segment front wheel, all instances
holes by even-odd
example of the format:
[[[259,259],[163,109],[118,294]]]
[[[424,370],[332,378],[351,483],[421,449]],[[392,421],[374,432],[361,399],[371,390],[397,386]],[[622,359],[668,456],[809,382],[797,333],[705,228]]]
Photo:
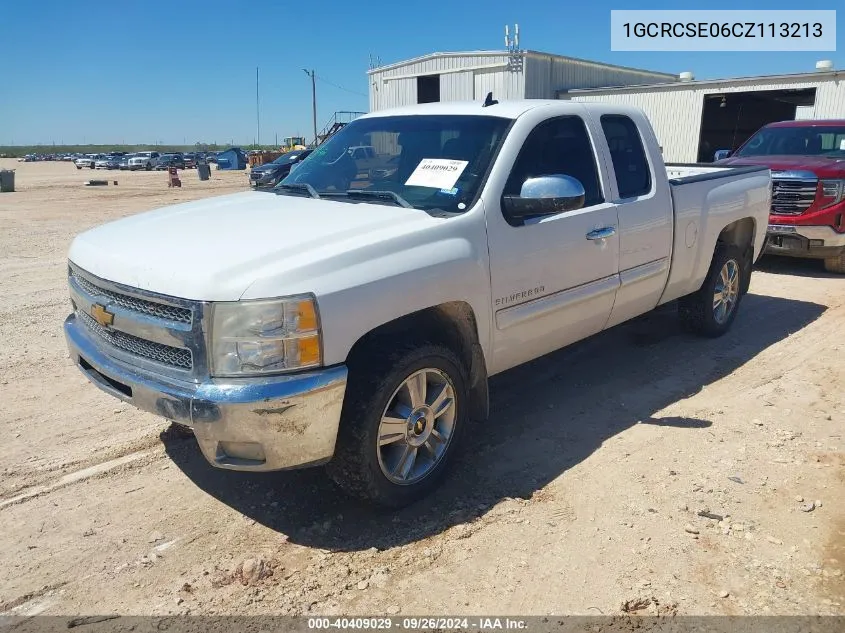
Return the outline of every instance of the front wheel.
[[[327,466],[328,473],[340,487],[350,494],[367,499],[379,505],[396,508],[413,503],[430,493],[441,481],[467,420],[468,395],[466,370],[455,354],[442,344],[428,343],[400,349],[376,359],[370,357],[359,368],[352,364],[335,457]]]
[[[736,246],[717,246],[709,271],[700,289],[696,292],[681,298],[678,303],[679,315],[683,327],[688,331],[707,337],[719,337],[729,330],[734,319],[743,296],[743,288],[747,287],[747,268],[744,264],[743,253]]]
[[[147,163],[145,168],[147,172],[148,171],[152,170],[152,165],[149,163]]]
[[[81,171],[82,167],[78,165],[76,167],[79,171],[80,169]]]
[[[835,257],[828,257],[824,259],[824,263],[825,269],[829,272],[841,274],[845,274],[845,252]]]

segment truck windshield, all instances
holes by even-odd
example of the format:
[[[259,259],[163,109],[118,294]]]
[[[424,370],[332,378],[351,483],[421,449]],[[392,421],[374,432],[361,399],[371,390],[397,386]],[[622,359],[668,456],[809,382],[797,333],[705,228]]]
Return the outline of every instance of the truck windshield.
[[[794,127],[770,127],[761,129],[755,134],[736,152],[735,156],[798,155],[810,155],[814,156],[827,155],[838,157],[845,156],[845,126],[796,126]]]
[[[420,116],[390,116],[359,119],[347,125],[310,154],[276,188],[276,192],[294,195],[315,195],[356,203],[362,202],[408,206],[429,211],[464,212],[472,203],[512,120],[498,117],[467,115],[424,115]]]

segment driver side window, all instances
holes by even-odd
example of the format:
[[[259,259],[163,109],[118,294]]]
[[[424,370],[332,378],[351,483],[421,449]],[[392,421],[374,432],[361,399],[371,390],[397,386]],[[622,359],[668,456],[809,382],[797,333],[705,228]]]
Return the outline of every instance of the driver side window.
[[[599,180],[594,151],[585,124],[579,116],[565,116],[542,122],[530,133],[515,163],[504,189],[503,195],[519,195],[523,183],[529,178],[547,175],[568,175],[580,181],[585,191],[584,208],[604,202]]]

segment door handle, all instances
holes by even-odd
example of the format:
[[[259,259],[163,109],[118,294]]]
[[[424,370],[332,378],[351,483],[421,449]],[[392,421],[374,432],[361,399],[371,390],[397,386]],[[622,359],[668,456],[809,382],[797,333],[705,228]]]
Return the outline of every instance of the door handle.
[[[612,236],[616,233],[616,228],[611,226],[612,227],[605,227],[596,229],[586,234],[586,239],[591,240],[600,240],[605,239]]]

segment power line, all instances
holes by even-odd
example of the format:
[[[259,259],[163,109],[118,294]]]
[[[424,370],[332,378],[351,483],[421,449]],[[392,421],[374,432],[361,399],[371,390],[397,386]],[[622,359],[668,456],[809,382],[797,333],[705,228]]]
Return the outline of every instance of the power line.
[[[349,93],[364,97],[368,97],[368,95],[360,92],[349,89],[334,83],[320,76],[316,76],[316,78],[325,83],[336,88]]]

